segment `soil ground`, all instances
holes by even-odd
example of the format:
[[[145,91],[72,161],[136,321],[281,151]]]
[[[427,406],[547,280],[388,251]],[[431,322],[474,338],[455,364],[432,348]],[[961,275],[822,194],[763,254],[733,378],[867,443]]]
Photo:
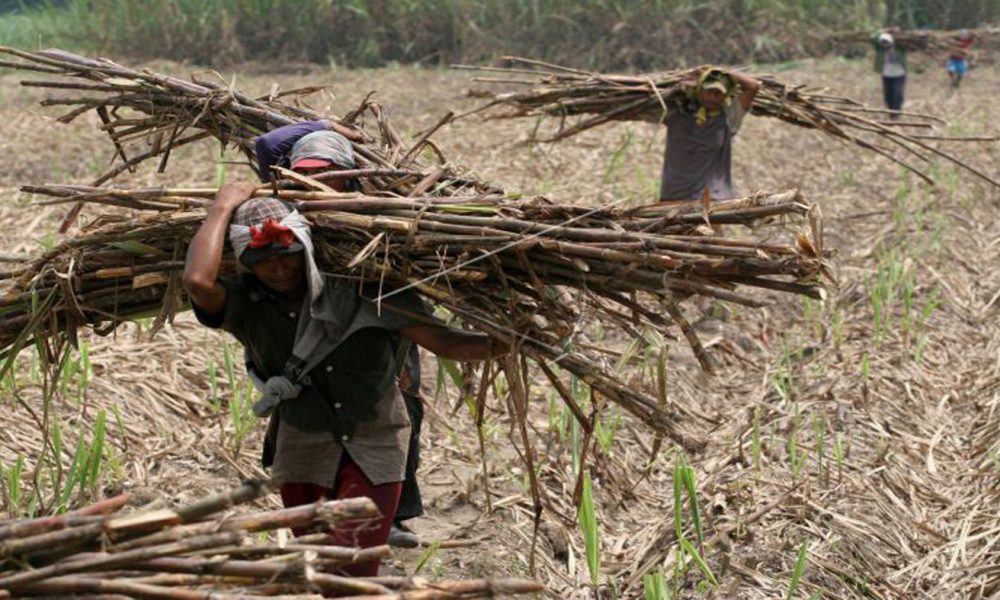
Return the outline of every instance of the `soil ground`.
[[[764,119],[748,118],[735,143],[734,178],[742,191],[798,189],[823,211],[826,247],[835,250],[837,284],[824,304],[776,295],[767,310],[753,310],[694,303],[685,308],[720,367],[716,376],[702,374],[682,339],[669,343],[669,399],[683,424],[708,436],[705,452],[685,457],[695,470],[706,531],[704,554],[720,585],[713,591],[695,565],[677,576],[678,545],[674,533],[674,468],[680,454],[666,444],[650,461],[653,439],[640,425],[608,406],[601,421],[614,434],[589,456],[602,544],[602,595],[642,596],[642,576],[662,569],[681,597],[774,598],[788,594],[799,549],[805,544],[807,561],[794,598],[988,598],[1000,593],[1000,416],[1000,192],[950,168],[934,170],[939,186],[928,189],[890,163],[821,135]],[[425,356],[426,418],[421,476],[428,514],[410,523],[427,541],[446,540],[440,548],[397,551],[386,570],[455,577],[537,574],[555,598],[593,595],[572,501],[572,434],[547,388],[536,386],[531,422],[546,505],[537,548],[532,558],[532,503],[503,404],[495,401],[485,427],[487,487],[474,426],[450,383],[439,390],[435,359]],[[238,351],[235,342],[208,331],[185,315],[150,339],[144,327],[121,328],[115,337],[85,336],[94,373],[86,386],[71,385],[58,409],[66,440],[89,430],[98,411],[116,406],[103,492],[131,489],[142,501],[174,501],[232,486],[238,479],[257,475],[262,426],[257,425],[241,440],[229,408],[234,394],[224,376],[225,353]],[[450,126],[434,136],[447,156],[510,190],[570,203],[655,200],[664,138],[661,128],[637,124],[610,125],[556,146],[523,145],[535,123],[468,119]],[[63,126],[37,104],[40,94],[9,73],[0,76],[0,112],[6,156],[0,205],[4,255],[31,255],[52,242],[62,207],[39,207],[15,190],[20,183],[87,182],[111,161],[111,147],[88,118]],[[474,85],[466,73],[408,68],[346,71],[306,66],[291,74],[277,65],[247,64],[234,76],[237,87],[256,92],[314,84],[329,84],[334,95],[317,99],[314,106],[342,115],[372,89],[409,136],[433,124],[446,109],[470,109],[463,91]],[[909,76],[906,109],[944,116],[949,134],[996,133],[998,72],[991,66],[973,70],[960,92],[950,91],[943,68],[929,64]],[[0,414],[0,461],[9,466],[23,452],[30,471],[42,437],[24,408],[41,402],[28,355],[19,370],[21,404],[5,389]],[[784,65],[777,76],[878,105],[881,90],[868,62],[829,60]],[[178,154],[161,176],[148,165],[121,183],[207,185],[252,174],[240,165],[219,163],[218,146],[206,145]],[[995,144],[954,145],[956,153],[996,176],[1000,148]],[[158,62],[149,67],[186,76],[189,67]]]

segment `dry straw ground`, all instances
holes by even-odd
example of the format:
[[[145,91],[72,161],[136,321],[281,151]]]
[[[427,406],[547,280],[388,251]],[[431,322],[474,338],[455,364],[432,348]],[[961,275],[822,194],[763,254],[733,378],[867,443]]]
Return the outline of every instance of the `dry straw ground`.
[[[770,598],[988,598],[1000,592],[998,488],[1000,477],[1000,273],[1000,194],[942,168],[937,189],[923,188],[893,165],[818,136],[769,121],[748,119],[735,146],[735,177],[743,190],[799,188],[825,211],[827,248],[839,248],[839,287],[825,304],[783,298],[763,312],[704,305],[687,309],[722,368],[716,377],[704,377],[682,339],[669,345],[669,399],[688,424],[710,434],[708,449],[685,459],[694,468],[705,532],[704,555],[719,584],[714,593],[696,565],[678,579],[681,597]],[[133,488],[146,500],[173,501],[228,487],[241,477],[256,475],[261,427],[243,435],[223,365],[237,346],[185,317],[150,340],[136,326],[112,338],[86,337],[93,375],[70,383],[57,408],[66,440],[91,430],[99,409],[110,411],[102,494]],[[389,568],[448,576],[527,575],[530,567],[531,502],[501,406],[491,410],[486,422],[488,488],[483,486],[475,427],[452,385],[436,394],[436,362],[426,357],[427,416],[422,474],[429,514],[412,525],[429,540],[450,540],[438,548],[397,552]],[[653,126],[625,123],[586,133],[560,146],[530,147],[512,143],[528,136],[533,123],[464,121],[438,134],[438,142],[485,177],[521,191],[586,203],[630,193],[638,202],[655,198],[664,133]],[[642,575],[663,569],[670,589],[675,578],[674,472],[679,455],[665,445],[646,469],[654,441],[640,426],[611,412],[602,417],[605,436],[587,458],[594,482],[605,594],[642,595]],[[85,182],[107,165],[112,152],[93,122],[61,126],[37,109],[38,92],[18,87],[16,73],[0,76],[0,107],[6,155],[0,206],[4,259],[16,259],[50,243],[60,214],[33,206],[14,190],[18,183]],[[566,414],[550,414],[550,391],[538,385],[533,420],[547,502],[535,564],[553,597],[587,597],[590,579],[572,503],[574,436]],[[246,64],[236,81],[243,88],[265,92],[275,80],[283,85],[332,84],[331,112],[343,113],[371,89],[392,109],[397,123],[414,133],[433,124],[446,108],[467,109],[468,75],[437,70],[305,71],[293,76]],[[946,116],[953,134],[995,133],[997,74],[990,66],[973,71],[960,94],[950,92],[943,69],[933,65],[910,76],[907,107]],[[5,386],[0,414],[0,459],[8,468],[23,452],[28,479],[43,439],[24,407],[41,405],[29,352],[18,371],[20,403]],[[880,93],[868,63],[832,61],[794,65],[780,75],[876,103]],[[130,182],[142,185],[215,183],[218,177],[250,177],[243,167],[217,163],[217,148],[207,145],[179,153],[165,176],[143,168]],[[1000,148],[957,148],[957,153],[995,172]],[[803,543],[806,559],[801,579],[793,573]],[[157,64],[155,69],[186,74],[184,66]]]

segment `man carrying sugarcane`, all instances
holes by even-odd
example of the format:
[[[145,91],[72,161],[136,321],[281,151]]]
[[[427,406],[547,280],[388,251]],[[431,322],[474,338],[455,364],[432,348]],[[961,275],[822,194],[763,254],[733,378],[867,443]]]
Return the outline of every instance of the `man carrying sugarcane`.
[[[737,197],[733,187],[731,173],[732,141],[740,127],[744,116],[752,107],[753,100],[760,88],[760,82],[742,73],[709,67],[691,72],[691,91],[685,103],[670,110],[666,119],[667,130],[665,155],[661,180],[660,201],[693,200],[701,199],[706,191],[713,200],[725,200]]]
[[[332,170],[353,170],[357,166],[349,136],[356,140],[359,136],[350,129],[332,121],[317,120],[285,125],[258,137],[255,141],[259,177],[264,181],[270,181],[274,176],[273,167],[282,166],[303,175]],[[396,337],[394,341],[397,349],[397,362],[400,366],[399,383],[411,425],[406,471],[400,502],[389,536],[389,544],[398,547],[418,547],[420,538],[402,522],[425,514],[416,474],[420,464],[420,436],[424,413],[423,402],[420,391],[421,379],[420,357],[417,347],[408,341]],[[357,179],[330,179],[325,184],[338,191],[353,191],[359,188]]]
[[[881,75],[883,91],[883,97],[886,107],[893,112],[889,115],[892,120],[897,120],[904,103],[906,75],[906,52],[898,46],[892,34],[897,29],[892,29],[885,31],[877,32],[873,38],[875,49],[875,59],[874,70]]]
[[[295,506],[320,500],[365,496],[373,500],[384,517],[374,523],[343,523],[329,532],[336,545],[370,547],[385,544],[396,513],[405,472],[410,425],[396,381],[396,362],[393,336],[404,338],[447,358],[464,361],[488,360],[507,351],[507,346],[483,334],[450,329],[436,321],[413,292],[402,291],[377,303],[354,285],[317,271],[309,222],[278,198],[251,198],[257,187],[244,182],[222,186],[190,245],[183,280],[200,323],[230,332],[246,349],[255,371],[265,380],[262,397],[254,406],[255,415],[271,416],[264,448],[264,465],[271,468],[285,506]],[[240,275],[231,279],[220,278],[220,266],[228,232]],[[376,576],[379,560],[345,567],[343,572],[353,576]]]
[[[971,50],[974,39],[972,33],[966,29],[962,29],[952,41],[946,65],[947,72],[953,88],[958,90],[962,81],[968,70],[969,60],[972,54]]]

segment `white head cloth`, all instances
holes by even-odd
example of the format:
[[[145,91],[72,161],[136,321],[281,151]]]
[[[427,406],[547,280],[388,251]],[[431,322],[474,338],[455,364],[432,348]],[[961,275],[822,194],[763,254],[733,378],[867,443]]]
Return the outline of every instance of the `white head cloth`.
[[[323,279],[316,265],[314,248],[311,237],[311,228],[309,223],[297,210],[292,210],[278,220],[279,214],[263,218],[252,225],[259,228],[267,218],[274,218],[282,225],[289,228],[304,248],[308,287],[311,307],[316,303],[323,291]],[[230,242],[237,260],[246,251],[251,240],[250,225],[237,223],[235,218],[229,229]],[[244,204],[241,208],[252,202],[268,201],[269,206],[259,207],[248,207],[248,212],[256,208],[262,208],[266,211],[275,208],[272,203],[279,203],[287,210],[283,202],[270,198],[253,199]],[[254,213],[258,215],[262,212],[258,210]]]

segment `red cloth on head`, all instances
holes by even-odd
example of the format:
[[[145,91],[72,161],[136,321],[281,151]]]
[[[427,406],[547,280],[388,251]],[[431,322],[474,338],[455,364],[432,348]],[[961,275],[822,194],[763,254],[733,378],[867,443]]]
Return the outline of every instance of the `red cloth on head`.
[[[254,249],[264,248],[275,244],[287,248],[295,241],[295,236],[293,231],[272,218],[265,221],[260,228],[251,226],[249,229],[251,236],[251,240],[248,247]]]

